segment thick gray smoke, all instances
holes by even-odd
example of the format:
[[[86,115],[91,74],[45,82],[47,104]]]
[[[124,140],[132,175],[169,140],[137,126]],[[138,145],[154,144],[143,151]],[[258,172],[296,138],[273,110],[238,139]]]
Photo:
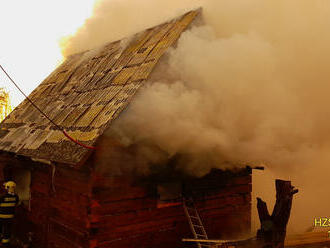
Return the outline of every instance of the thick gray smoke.
[[[196,8],[201,5],[201,0],[182,0],[178,1],[174,0],[158,0],[154,1],[148,0],[95,0],[96,2],[92,18],[86,20],[85,24],[74,35],[64,38],[61,45],[62,49],[62,53],[65,57],[69,55],[91,49],[105,44],[114,41],[130,36],[138,32],[169,20],[178,16],[188,11],[192,8]]]
[[[172,156],[178,153],[187,154],[195,158],[186,171],[204,175],[215,164],[223,167],[227,162],[236,163],[266,163],[274,174],[291,180],[301,191],[297,196],[294,205],[290,229],[299,230],[312,224],[314,217],[327,216],[330,202],[324,198],[329,192],[327,181],[330,170],[328,165],[330,161],[330,100],[329,96],[330,64],[330,2],[322,0],[268,0],[217,0],[183,1],[178,5],[177,1],[159,0],[127,1],[106,1],[100,2],[95,14],[68,44],[66,54],[74,48],[89,48],[110,40],[114,40],[153,25],[172,16],[174,10],[183,10],[201,4],[206,25],[193,28],[182,35],[175,49],[170,50],[147,84],[113,127],[125,144],[142,143],[149,147],[153,145],[161,152]],[[206,157],[217,163],[202,163],[200,158]],[[99,39],[98,30],[103,35],[105,40]]]

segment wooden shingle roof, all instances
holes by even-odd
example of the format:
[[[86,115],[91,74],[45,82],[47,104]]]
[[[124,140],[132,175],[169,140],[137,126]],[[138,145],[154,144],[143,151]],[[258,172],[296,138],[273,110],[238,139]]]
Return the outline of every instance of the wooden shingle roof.
[[[189,12],[182,16],[173,20],[142,32],[136,35],[126,48],[122,48],[122,42],[117,41],[95,50],[82,53],[71,56],[43,81],[30,95],[30,99],[71,136],[84,144],[91,145],[95,144],[96,140],[129,103],[136,92],[144,83],[162,55],[179,37],[197,15],[199,10]],[[39,159],[45,159],[57,162],[73,164],[78,163],[89,154],[89,150],[70,141],[25,99],[1,124],[0,141],[0,150]]]

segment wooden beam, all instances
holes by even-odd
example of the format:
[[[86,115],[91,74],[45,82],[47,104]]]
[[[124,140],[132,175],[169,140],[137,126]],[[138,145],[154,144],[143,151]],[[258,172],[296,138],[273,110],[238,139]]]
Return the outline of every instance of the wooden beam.
[[[221,240],[205,239],[195,239],[183,238],[182,241],[185,242],[193,242],[210,243],[216,243],[221,244],[228,243],[232,243],[240,241],[241,240]]]

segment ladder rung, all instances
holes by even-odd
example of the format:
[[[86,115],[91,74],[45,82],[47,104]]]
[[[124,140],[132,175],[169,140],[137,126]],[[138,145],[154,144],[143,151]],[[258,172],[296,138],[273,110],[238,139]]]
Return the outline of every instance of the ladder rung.
[[[184,209],[187,217],[189,221],[190,227],[193,234],[196,239],[208,240],[208,238],[201,220],[197,210],[192,199],[189,200],[185,200],[184,205]],[[197,242],[199,248],[212,248],[212,245],[209,243],[205,243]]]

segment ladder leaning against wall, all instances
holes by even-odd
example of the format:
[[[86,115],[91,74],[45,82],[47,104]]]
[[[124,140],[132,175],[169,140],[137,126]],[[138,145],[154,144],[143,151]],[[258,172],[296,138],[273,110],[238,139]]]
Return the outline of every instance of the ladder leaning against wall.
[[[183,203],[184,211],[188,220],[190,227],[191,230],[196,240],[200,239],[204,240],[208,240],[208,237],[202,222],[199,214],[195,206],[194,202],[192,198],[183,198]],[[208,248],[212,247],[211,244],[206,243],[196,242],[198,248]]]
[[[189,223],[190,227],[191,230],[194,236],[194,239],[185,239],[185,238],[181,241],[188,242],[194,242],[197,246],[199,248],[234,248],[236,247],[235,242],[236,244],[237,240],[209,240],[203,224],[202,222],[199,214],[194,203],[193,198],[183,198],[183,205],[184,211]]]

